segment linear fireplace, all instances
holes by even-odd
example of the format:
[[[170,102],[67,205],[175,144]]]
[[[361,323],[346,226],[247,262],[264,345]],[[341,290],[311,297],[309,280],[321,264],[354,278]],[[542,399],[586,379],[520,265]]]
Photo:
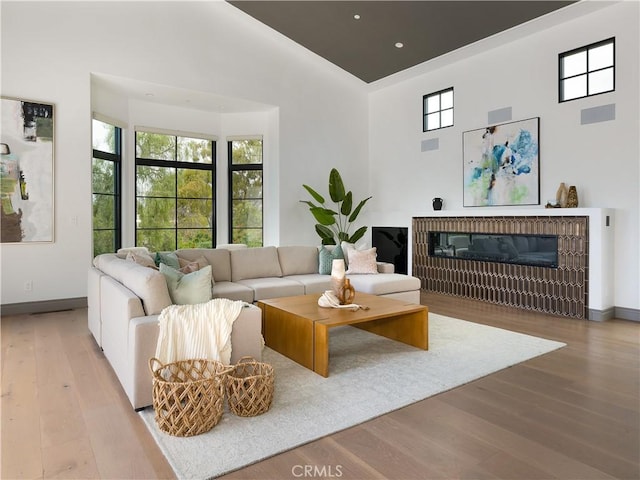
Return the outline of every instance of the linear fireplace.
[[[589,216],[520,215],[516,216],[455,216],[414,217],[412,237],[413,275],[420,278],[424,290],[477,299],[500,304],[577,318],[587,318],[589,301]],[[519,257],[519,264],[511,262]],[[532,258],[539,262],[532,266]]]
[[[441,231],[437,230],[428,232],[429,255],[435,257],[474,260],[554,268],[558,268],[558,235],[509,234]]]

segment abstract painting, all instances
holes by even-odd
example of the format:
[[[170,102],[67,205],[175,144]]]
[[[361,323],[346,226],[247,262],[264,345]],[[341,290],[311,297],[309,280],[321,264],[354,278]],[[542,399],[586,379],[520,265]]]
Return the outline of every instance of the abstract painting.
[[[53,242],[54,228],[54,105],[12,98],[1,97],[0,146],[0,192],[1,210],[0,243],[37,242]]]
[[[539,205],[539,117],[529,119],[496,125],[474,130],[463,132],[463,206]]]

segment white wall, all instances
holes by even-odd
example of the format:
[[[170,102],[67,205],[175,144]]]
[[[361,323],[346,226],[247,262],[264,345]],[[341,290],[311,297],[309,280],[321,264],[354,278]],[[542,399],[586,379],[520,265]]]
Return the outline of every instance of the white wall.
[[[370,169],[372,192],[371,216],[381,225],[410,226],[411,217],[430,214],[432,197],[443,197],[446,209],[462,210],[462,132],[487,126],[487,112],[511,106],[513,120],[540,117],[540,137],[541,203],[554,198],[560,181],[577,186],[581,207],[614,207],[615,248],[614,271],[615,307],[640,308],[639,207],[639,87],[638,60],[640,55],[638,30],[639,2],[624,2],[549,28],[522,39],[492,40],[471,48],[473,56],[448,63],[441,61],[430,71],[427,63],[420,68],[426,72],[397,84],[374,91],[370,96]],[[558,104],[558,53],[609,38],[616,37],[616,92]],[[455,126],[430,133],[422,133],[422,96],[452,86],[455,98]],[[614,103],[616,120],[581,126],[581,109]],[[421,141],[436,138],[440,142],[437,150],[421,153]]]
[[[1,304],[82,297],[86,295],[86,271],[91,259],[91,115],[94,107],[133,126],[139,124],[184,130],[201,126],[204,119],[209,121],[211,133],[225,136],[235,123],[229,116],[227,123],[211,114],[179,108],[165,109],[115,99],[111,108],[102,96],[91,95],[91,73],[110,75],[253,101],[277,107],[266,114],[267,131],[263,133],[276,141],[268,146],[269,175],[265,175],[265,204],[269,210],[269,224],[265,226],[266,244],[316,244],[312,218],[299,200],[305,196],[301,183],[324,185],[331,165],[339,167],[359,196],[368,190],[366,171],[368,159],[367,126],[368,99],[361,82],[223,2],[1,2],[2,95],[52,103],[56,106],[55,171],[55,243],[46,244],[2,244],[2,269]],[[192,126],[179,125],[170,118],[175,112],[181,121],[191,119]],[[33,291],[25,292],[23,286],[26,280],[33,280]],[[127,227],[127,240],[131,238],[131,225]],[[124,185],[131,197],[132,184]],[[131,137],[125,141],[132,153]],[[77,227],[71,220],[78,217]]]

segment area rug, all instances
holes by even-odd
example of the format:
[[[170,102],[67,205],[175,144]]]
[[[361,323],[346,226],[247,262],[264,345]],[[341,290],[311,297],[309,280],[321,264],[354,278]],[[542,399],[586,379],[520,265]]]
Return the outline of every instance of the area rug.
[[[266,347],[262,360],[274,366],[276,379],[273,404],[268,412],[260,416],[244,418],[225,411],[220,423],[207,433],[189,438],[172,437],[157,428],[152,407],[139,412],[179,479],[200,479],[213,478],[338,431],[360,423],[516,364],[562,347],[562,343],[430,313],[429,318],[429,351],[424,351],[351,327],[339,327],[330,331],[330,349],[329,378],[322,377]]]

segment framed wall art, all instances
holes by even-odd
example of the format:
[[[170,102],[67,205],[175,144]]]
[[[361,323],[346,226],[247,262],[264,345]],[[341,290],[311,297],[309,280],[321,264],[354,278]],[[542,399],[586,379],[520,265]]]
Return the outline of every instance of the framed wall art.
[[[41,242],[54,242],[54,105],[21,99],[1,97],[0,144],[0,178],[1,216],[0,243]]]
[[[479,129],[463,132],[463,206],[488,206],[533,205],[540,203],[539,184],[539,117],[496,125]]]

